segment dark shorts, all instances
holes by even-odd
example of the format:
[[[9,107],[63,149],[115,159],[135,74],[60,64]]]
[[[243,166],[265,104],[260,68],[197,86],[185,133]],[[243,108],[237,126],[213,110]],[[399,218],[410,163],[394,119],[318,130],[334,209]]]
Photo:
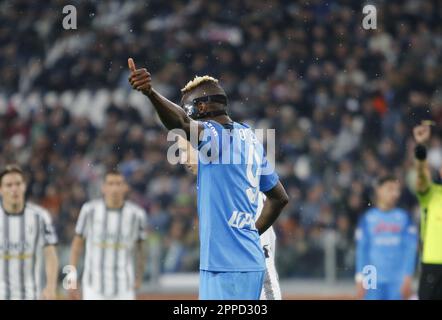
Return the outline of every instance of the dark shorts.
[[[442,265],[430,264],[422,264],[420,279],[419,284],[419,290],[418,295],[420,300],[442,300]]]

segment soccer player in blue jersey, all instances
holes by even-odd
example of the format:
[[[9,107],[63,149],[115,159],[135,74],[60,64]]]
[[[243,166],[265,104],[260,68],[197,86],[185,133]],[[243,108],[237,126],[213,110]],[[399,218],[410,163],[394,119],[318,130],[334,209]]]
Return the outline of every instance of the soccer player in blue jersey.
[[[261,246],[265,256],[266,269],[260,300],[281,300],[282,298],[278,273],[275,264],[276,240],[276,235],[272,226],[267,231],[260,235]],[[198,155],[195,149],[192,148],[189,142],[180,136],[178,136],[177,146],[180,151],[180,163],[184,164],[189,172],[195,175],[199,174],[198,173],[197,159]],[[261,213],[265,199],[265,197],[261,191],[258,196],[258,207],[256,216],[256,220]]]
[[[161,120],[168,130],[181,129],[185,136],[199,151],[197,188],[200,244],[200,281],[199,298],[212,300],[231,299],[258,300],[261,292],[265,269],[265,257],[260,244],[259,235],[266,231],[275,221],[288,201],[288,197],[277,175],[269,164],[262,145],[248,126],[231,120],[227,113],[227,98],[225,92],[216,79],[207,76],[194,78],[182,90],[182,108],[152,89],[150,73],[145,69],[136,69],[133,60],[128,60],[130,72],[129,81],[133,88],[141,92],[149,98]],[[258,195],[261,190],[267,197],[261,215],[255,223],[258,201]],[[192,139],[191,133],[195,128],[197,135],[197,142]]]
[[[394,176],[386,176],[378,180],[375,190],[376,196],[376,203],[374,207],[368,210],[361,216],[356,233],[357,246],[356,251],[356,279],[358,298],[363,298],[369,300],[390,300],[409,299],[412,293],[412,278],[415,270],[417,250],[417,230],[409,214],[396,206],[398,200],[400,196],[400,184]],[[372,277],[371,281],[366,281],[368,276]]]

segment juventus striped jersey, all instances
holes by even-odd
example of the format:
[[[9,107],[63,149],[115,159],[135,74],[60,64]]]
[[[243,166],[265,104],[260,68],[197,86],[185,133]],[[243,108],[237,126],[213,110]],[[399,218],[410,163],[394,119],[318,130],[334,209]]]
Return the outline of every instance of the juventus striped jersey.
[[[126,201],[121,209],[117,210],[107,209],[103,199],[97,199],[84,204],[80,212],[76,227],[76,233],[80,236],[86,239],[86,248],[82,281],[83,286],[91,288],[96,292],[102,295],[111,297],[125,292],[133,290],[135,282],[134,261],[134,250],[136,241],[145,240],[146,234],[146,214],[144,210],[130,201]]]
[[[8,213],[0,206],[0,300],[25,300],[38,299],[41,291],[41,273],[43,253],[43,248],[48,245],[53,245],[57,244],[57,237],[52,223],[50,214],[43,208],[34,204],[27,202],[22,213],[14,214]]]
[[[281,300],[281,291],[279,283],[279,279],[275,264],[276,240],[276,235],[273,226],[270,226],[260,237],[261,246],[264,252],[266,265],[266,269],[264,279],[260,300]],[[261,215],[266,197],[262,192],[259,192],[258,199],[258,206],[256,216],[257,221],[260,215]]]

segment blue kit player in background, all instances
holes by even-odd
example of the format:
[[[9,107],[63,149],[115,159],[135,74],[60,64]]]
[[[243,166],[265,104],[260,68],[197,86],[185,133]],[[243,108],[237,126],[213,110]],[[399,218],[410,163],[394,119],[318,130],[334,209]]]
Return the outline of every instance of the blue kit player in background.
[[[400,184],[394,176],[386,176],[378,180],[376,187],[376,205],[364,213],[360,219],[356,233],[357,246],[356,251],[356,279],[358,298],[370,300],[390,300],[409,299],[412,294],[412,281],[416,263],[417,249],[417,230],[409,214],[396,206],[398,200],[400,196]],[[375,286],[366,287],[364,277],[373,271],[369,269],[363,270],[368,266],[374,266],[376,273]]]
[[[259,300],[262,288],[265,270],[265,257],[258,237],[272,225],[288,202],[288,197],[277,175],[267,161],[263,146],[248,126],[232,121],[227,113],[227,96],[217,80],[208,76],[196,77],[182,89],[181,107],[170,101],[157,92],[151,85],[151,76],[146,69],[136,69],[133,60],[128,60],[130,72],[129,81],[133,88],[147,96],[157,112],[161,121],[168,130],[181,129],[183,137],[190,141],[193,147],[199,151],[198,162],[197,187],[200,246],[200,281],[199,298],[213,300],[230,299]],[[260,191],[267,195],[260,217],[255,221],[258,204],[258,195]],[[197,138],[193,139],[192,135],[196,130]]]

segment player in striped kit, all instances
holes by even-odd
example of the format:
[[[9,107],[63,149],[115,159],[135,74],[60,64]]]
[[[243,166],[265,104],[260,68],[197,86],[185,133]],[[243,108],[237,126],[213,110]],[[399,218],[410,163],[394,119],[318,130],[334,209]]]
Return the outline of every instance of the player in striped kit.
[[[264,278],[263,287],[261,293],[260,300],[282,300],[280,285],[279,284],[279,279],[275,264],[276,236],[276,235],[272,226],[262,234],[260,236],[260,240],[265,256],[266,269]],[[258,196],[258,207],[257,211],[256,220],[258,219],[261,213],[264,204],[265,196],[261,191]]]
[[[281,300],[282,298],[278,275],[275,264],[276,235],[272,226],[260,236],[260,240],[265,256],[266,269],[261,293],[260,300]],[[196,176],[198,172],[197,161],[197,155],[195,149],[191,147],[191,144],[186,140],[180,136],[177,136],[178,141],[177,145],[180,150],[180,163],[185,164],[187,170]],[[256,220],[259,218],[264,204],[265,196],[261,191],[258,196],[258,205],[257,209]]]
[[[2,200],[0,210],[0,300],[22,300],[55,299],[58,270],[58,261],[56,249],[57,239],[51,220],[50,214],[44,209],[25,200],[26,185],[23,172],[20,167],[13,165],[8,165],[0,173],[0,195]],[[42,281],[41,276],[43,258],[45,260],[46,282],[46,287],[41,291]]]
[[[82,280],[82,291],[84,300],[130,300],[135,299],[136,290],[141,286],[144,267],[143,248],[143,242],[146,236],[146,212],[140,207],[125,199],[129,188],[123,175],[115,169],[106,173],[102,187],[103,198],[90,201],[84,204],[80,212],[76,227],[76,234],[72,244],[70,264],[76,268],[84,246],[86,247]],[[133,264],[136,259],[136,268]]]

